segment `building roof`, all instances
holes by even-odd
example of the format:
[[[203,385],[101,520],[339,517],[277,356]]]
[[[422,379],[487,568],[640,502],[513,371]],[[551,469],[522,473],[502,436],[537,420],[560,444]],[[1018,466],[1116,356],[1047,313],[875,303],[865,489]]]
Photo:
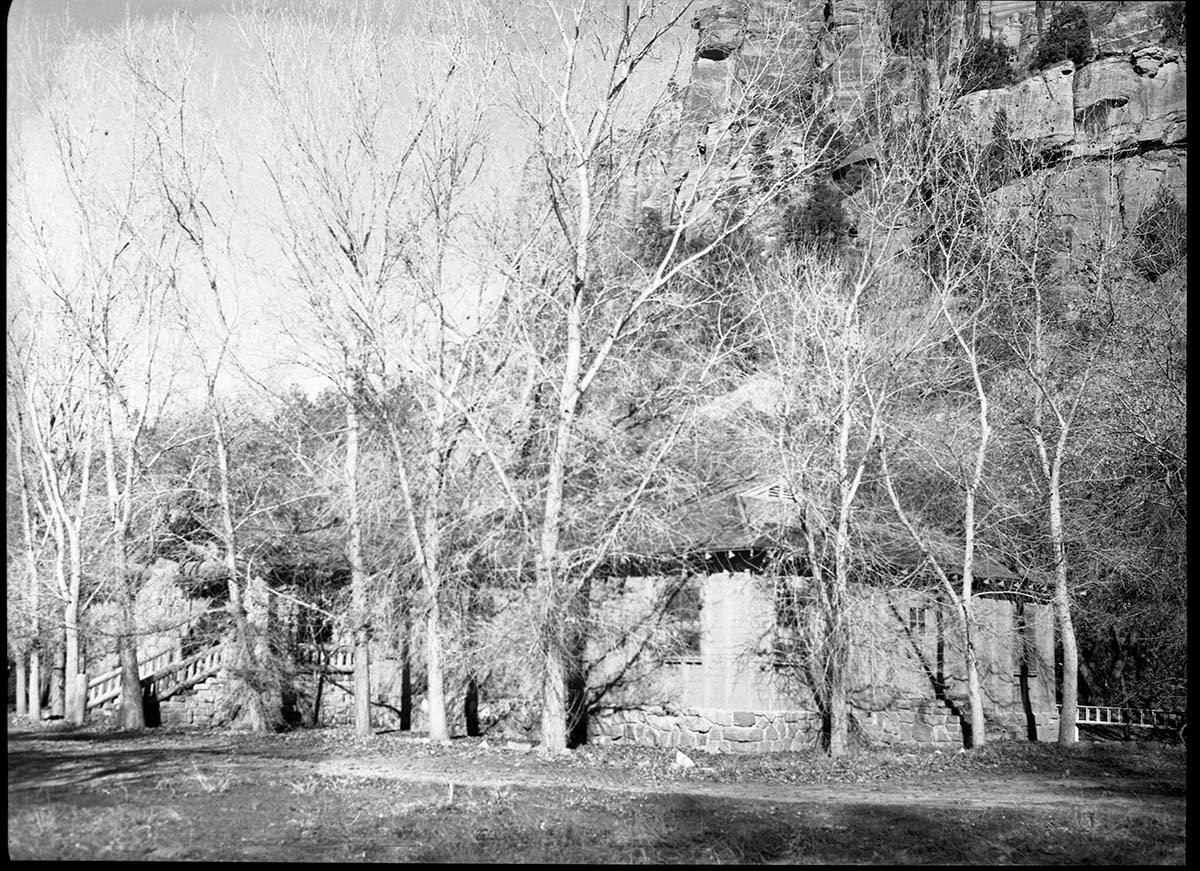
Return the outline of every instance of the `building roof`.
[[[651,560],[742,555],[775,551],[795,551],[803,545],[804,521],[804,498],[793,491],[785,478],[763,476],[732,482],[680,504],[672,513],[658,539],[629,542],[624,556]],[[868,546],[870,562],[889,572],[917,571],[925,564],[925,556],[906,530],[886,513],[863,511],[854,521],[855,540]],[[959,575],[962,562],[962,542],[935,530],[928,530],[930,550],[950,575]],[[974,574],[980,580],[1019,581],[1023,577],[983,551],[976,552]]]

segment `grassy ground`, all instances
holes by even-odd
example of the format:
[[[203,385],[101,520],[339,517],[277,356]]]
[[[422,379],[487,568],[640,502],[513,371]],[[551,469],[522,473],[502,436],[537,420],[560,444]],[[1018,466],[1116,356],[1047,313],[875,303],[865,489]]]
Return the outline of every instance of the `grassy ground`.
[[[523,749],[463,739],[446,748],[386,734],[364,741],[334,729],[263,737],[206,731],[157,730],[145,736],[47,730],[25,731],[9,726],[9,848],[11,857],[41,859],[269,859],[273,860],[696,863],[1180,863],[1185,861],[1185,750],[1146,744],[1095,744],[1063,749],[1045,745],[1000,744],[975,753],[865,752],[836,763],[814,754],[696,758],[695,768],[676,768],[673,752],[641,748],[587,748],[549,761]]]

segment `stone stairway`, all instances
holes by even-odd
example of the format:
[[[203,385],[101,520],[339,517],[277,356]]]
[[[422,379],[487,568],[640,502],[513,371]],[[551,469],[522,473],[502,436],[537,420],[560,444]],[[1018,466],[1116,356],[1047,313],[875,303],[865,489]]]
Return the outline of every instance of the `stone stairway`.
[[[180,659],[174,649],[159,652],[139,661],[140,682],[143,692],[156,698],[160,705],[183,692],[217,677],[225,661],[226,647],[219,643],[189,656]],[[86,706],[89,710],[115,707],[120,697],[121,671],[117,668],[89,679]]]
[[[228,665],[227,649],[224,643],[218,643],[181,659],[176,649],[167,649],[139,660],[140,681],[144,696],[157,713],[147,708],[147,720],[164,725],[221,725],[227,718],[227,701],[225,697],[226,669]],[[295,663],[310,679],[320,674],[334,680],[353,672],[354,651],[351,647],[318,645],[299,645],[294,652]],[[114,713],[119,702],[121,671],[117,667],[88,680],[87,710],[103,715]]]

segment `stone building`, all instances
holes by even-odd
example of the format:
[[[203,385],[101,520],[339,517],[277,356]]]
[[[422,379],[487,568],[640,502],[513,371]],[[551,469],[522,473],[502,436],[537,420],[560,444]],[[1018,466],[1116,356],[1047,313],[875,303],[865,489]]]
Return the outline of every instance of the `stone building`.
[[[589,734],[593,739],[705,748],[720,752],[800,749],[820,741],[823,723],[816,695],[813,648],[822,638],[817,592],[800,559],[781,563],[778,554],[795,550],[802,523],[785,481],[745,481],[683,508],[677,537],[653,564],[673,568],[670,574],[625,571],[596,586],[593,610],[608,614],[616,633],[592,639],[588,654]],[[921,557],[902,532],[880,523],[870,536],[874,569],[850,586],[846,617],[849,627],[848,686],[852,734],[865,745],[918,742],[962,746],[964,725],[969,726],[963,643],[954,606],[921,569]],[[1056,732],[1054,625],[1050,606],[1039,601],[1030,582],[983,554],[976,560],[976,643],[989,737],[1052,739]],[[954,565],[955,542],[942,542],[946,565]]]
[[[573,731],[577,740],[621,741],[726,752],[800,749],[818,744],[824,731],[813,647],[823,642],[818,594],[804,562],[802,505],[785,479],[741,479],[679,507],[654,541],[626,542],[626,562],[615,561],[592,583],[588,648],[580,651],[575,710],[587,713]],[[862,550],[846,608],[849,642],[847,675],[852,737],[864,745],[927,743],[961,747],[968,722],[963,648],[957,615],[950,602],[921,568],[922,555],[894,523],[862,517],[857,548]],[[178,564],[163,560],[149,570],[138,597],[142,674],[161,723],[173,725],[218,725],[235,716],[226,692],[229,664],[217,653],[230,629],[222,604],[224,566],[212,561]],[[1056,728],[1054,619],[1035,587],[983,551],[976,560],[976,642],[989,737],[1053,738]],[[248,621],[280,680],[285,714],[290,722],[324,726],[352,721],[353,655],[330,615],[313,614],[289,587],[254,577],[245,590]],[[536,697],[527,674],[503,675],[492,667],[476,681],[448,673],[449,716],[454,733],[494,730],[537,739]],[[372,715],[377,728],[423,728],[421,650],[376,639],[371,653]],[[515,643],[509,631],[521,622],[519,590],[492,609],[501,645]],[[116,660],[91,663],[93,701],[117,687]],[[938,541],[945,565],[954,565],[958,543]]]
[[[818,744],[823,726],[808,667],[804,637],[807,579],[726,571],[681,578],[645,577],[624,579],[620,596],[624,610],[663,614],[654,631],[672,633],[672,641],[657,645],[643,635],[597,655],[597,684],[613,686],[591,712],[590,739],[729,752],[755,752],[803,749]],[[876,589],[860,586],[851,589],[849,675],[852,735],[864,746],[924,742],[962,747],[962,723],[969,723],[961,638],[952,609],[927,592],[910,589]],[[976,597],[980,668],[989,737],[1053,739],[1056,727],[1053,618],[1048,606],[987,594]]]

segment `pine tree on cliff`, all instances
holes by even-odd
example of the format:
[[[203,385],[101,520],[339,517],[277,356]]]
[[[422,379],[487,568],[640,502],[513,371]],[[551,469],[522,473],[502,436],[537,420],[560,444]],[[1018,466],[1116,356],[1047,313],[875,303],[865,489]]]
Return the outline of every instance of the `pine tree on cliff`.
[[[1078,67],[1086,63],[1092,55],[1091,29],[1084,11],[1079,5],[1071,4],[1062,7],[1056,11],[1045,34],[1040,41],[1034,66],[1038,68],[1044,68],[1069,59]]]

